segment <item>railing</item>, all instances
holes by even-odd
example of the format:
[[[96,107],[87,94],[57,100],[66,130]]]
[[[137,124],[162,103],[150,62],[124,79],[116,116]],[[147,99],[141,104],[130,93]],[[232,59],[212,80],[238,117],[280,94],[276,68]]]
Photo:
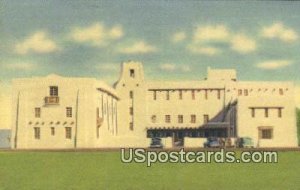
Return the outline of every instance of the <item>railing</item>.
[[[57,96],[47,96],[49,97],[45,97],[44,101],[45,99],[45,105],[54,105],[59,104],[59,97]]]

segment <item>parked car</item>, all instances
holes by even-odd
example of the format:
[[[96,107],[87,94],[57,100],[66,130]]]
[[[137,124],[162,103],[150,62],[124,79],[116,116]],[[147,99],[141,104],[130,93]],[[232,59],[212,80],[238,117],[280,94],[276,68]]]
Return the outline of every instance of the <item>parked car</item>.
[[[241,137],[237,139],[236,143],[236,147],[243,148],[254,148],[254,143],[252,139],[253,138],[247,137]]]
[[[207,148],[217,148],[222,147],[222,144],[221,144],[219,139],[214,137],[210,137],[206,139],[208,140],[204,143],[204,147]]]
[[[150,148],[163,148],[163,145],[161,141],[161,138],[156,137],[151,139],[151,143],[149,147]]]

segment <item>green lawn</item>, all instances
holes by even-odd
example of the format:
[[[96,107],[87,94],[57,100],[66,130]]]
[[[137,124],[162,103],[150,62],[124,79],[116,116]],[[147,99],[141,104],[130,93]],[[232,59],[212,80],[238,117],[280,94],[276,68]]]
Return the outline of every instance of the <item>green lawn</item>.
[[[0,152],[0,189],[18,190],[25,189],[32,190],[36,189],[38,190],[51,189],[55,190],[66,189],[124,189],[133,190],[138,189],[142,190],[146,189],[157,190],[165,189],[170,190],[210,189],[215,190],[240,190],[249,189],[253,190],[278,189],[289,189],[293,190],[300,189],[300,152],[279,152],[279,163],[271,164],[219,164],[215,163],[209,164],[198,163],[190,164],[176,164],[172,163],[164,164],[155,164],[151,167],[148,167],[144,164],[125,164],[120,162],[120,152],[5,152]]]

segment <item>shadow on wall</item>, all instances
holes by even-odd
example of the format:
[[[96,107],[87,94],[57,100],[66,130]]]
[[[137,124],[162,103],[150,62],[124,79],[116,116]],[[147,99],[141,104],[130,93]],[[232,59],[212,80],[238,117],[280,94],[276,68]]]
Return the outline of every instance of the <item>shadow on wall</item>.
[[[7,129],[0,129],[0,148],[10,148],[11,130]]]

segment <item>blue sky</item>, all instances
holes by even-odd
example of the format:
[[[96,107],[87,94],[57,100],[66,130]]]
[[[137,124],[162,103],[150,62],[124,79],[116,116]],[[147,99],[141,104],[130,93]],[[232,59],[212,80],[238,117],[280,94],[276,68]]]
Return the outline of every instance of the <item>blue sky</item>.
[[[129,1],[125,0],[113,1],[69,1],[65,0],[55,1],[42,1],[26,0],[22,1],[0,0],[1,5],[0,18],[0,80],[7,82],[16,77],[43,76],[53,73],[66,76],[94,77],[105,81],[111,84],[118,79],[121,61],[134,60],[143,62],[147,79],[190,80],[204,79],[207,67],[218,68],[230,68],[237,69],[239,80],[291,80],[300,86],[300,2],[284,1],[184,1],[141,1]]]

